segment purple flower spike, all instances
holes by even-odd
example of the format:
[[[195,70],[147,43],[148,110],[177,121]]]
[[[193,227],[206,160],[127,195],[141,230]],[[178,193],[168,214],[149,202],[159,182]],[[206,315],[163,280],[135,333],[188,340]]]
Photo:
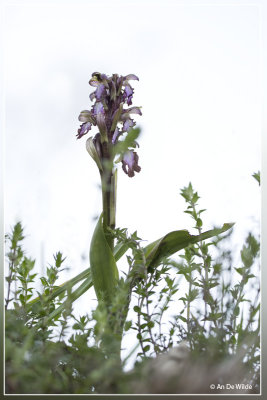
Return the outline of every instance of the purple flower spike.
[[[140,107],[128,107],[132,105],[134,90],[128,81],[135,80],[139,80],[137,76],[133,74],[122,76],[115,74],[108,76],[99,72],[94,72],[89,82],[90,86],[94,88],[89,97],[93,103],[91,109],[82,111],[79,116],[79,120],[82,124],[78,131],[77,138],[79,139],[88,133],[92,126],[98,127],[98,132],[90,142],[90,146],[96,145],[95,140],[97,134],[97,141],[99,158],[99,162],[102,163],[102,157],[108,159],[113,156],[112,146],[116,145],[120,139],[124,132],[129,132],[136,124],[131,114],[142,115]],[[140,171],[138,164],[138,155],[131,149],[136,146],[130,146],[123,157],[123,169],[131,178],[135,173]]]
[[[141,168],[138,164],[138,160],[139,158],[136,152],[132,150],[130,150],[124,154],[122,161],[122,168],[125,173],[130,177],[133,177],[135,174],[135,172],[140,172]]]

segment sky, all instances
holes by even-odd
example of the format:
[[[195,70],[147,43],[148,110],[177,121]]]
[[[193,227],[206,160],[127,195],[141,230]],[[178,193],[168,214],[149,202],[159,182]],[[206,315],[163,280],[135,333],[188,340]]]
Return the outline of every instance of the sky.
[[[133,105],[142,106],[142,117],[135,118],[142,131],[139,141],[139,164],[143,170],[133,178],[128,178],[119,166],[117,217],[117,226],[128,228],[130,233],[137,230],[139,237],[150,242],[173,230],[188,229],[193,232],[190,217],[183,213],[186,206],[179,190],[191,182],[201,197],[199,206],[207,209],[203,216],[205,231],[226,222],[235,222],[233,249],[239,251],[248,230],[258,231],[260,218],[260,189],[251,175],[261,169],[260,151],[262,85],[261,9],[253,3],[198,3],[171,1],[89,1],[5,2],[4,17],[5,159],[5,231],[9,231],[16,221],[21,220],[26,232],[25,248],[29,256],[36,258],[36,269],[42,271],[53,259],[53,254],[60,250],[67,256],[66,265],[71,268],[62,274],[61,281],[69,279],[88,267],[88,252],[96,217],[101,213],[101,197],[97,168],[85,149],[86,137],[77,141],[75,136],[79,127],[78,115],[80,111],[91,107],[89,96],[92,90],[88,83],[93,72],[126,74],[133,73],[139,77],[139,82],[134,82],[135,91]],[[86,312],[90,298],[86,294],[79,302],[79,312]]]

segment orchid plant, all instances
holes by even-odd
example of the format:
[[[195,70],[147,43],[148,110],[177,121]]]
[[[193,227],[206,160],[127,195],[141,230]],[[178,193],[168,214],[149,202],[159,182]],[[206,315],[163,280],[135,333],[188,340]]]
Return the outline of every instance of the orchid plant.
[[[131,107],[133,98],[134,90],[129,81],[134,80],[139,80],[137,76],[133,74],[122,76],[114,73],[111,77],[95,71],[88,83],[96,89],[89,96],[93,104],[90,110],[85,110],[80,113],[79,120],[82,124],[78,130],[77,136],[79,140],[88,133],[93,126],[99,130],[95,135],[88,138],[86,142],[86,149],[97,165],[100,174],[102,190],[103,211],[96,226],[92,239],[90,249],[90,270],[92,282],[99,302],[105,302],[107,309],[111,303],[118,285],[119,276],[116,261],[128,250],[129,246],[118,242],[114,248],[114,236],[110,233],[115,230],[116,220],[116,197],[117,175],[117,164],[121,161],[123,171],[130,177],[134,177],[135,173],[140,171],[139,160],[136,149],[139,145],[136,140],[141,130],[133,128],[137,124],[131,116],[135,115],[142,115],[140,107],[135,106]],[[209,231],[204,233],[200,231],[198,236],[190,235],[187,230],[180,230],[172,232],[155,241],[144,248],[143,257],[143,263],[146,270],[150,272],[157,267],[162,259],[169,256],[191,244],[210,238],[226,231],[231,228],[233,224],[224,224],[222,228]],[[128,309],[132,291],[135,284],[140,278],[134,267],[125,280],[128,285],[127,295],[125,299],[125,314],[119,329],[119,338],[121,339],[123,328]],[[137,259],[134,266],[138,265]]]
[[[90,99],[93,103],[90,110],[83,110],[79,116],[80,126],[76,135],[79,140],[89,133],[94,126],[98,129],[95,135],[88,138],[86,142],[86,148],[99,170],[102,190],[102,201],[103,209],[95,228],[91,241],[89,255],[90,267],[65,283],[50,290],[47,296],[46,303],[62,296],[67,292],[72,294],[36,324],[37,328],[59,317],[67,307],[93,286],[98,300],[98,306],[95,316],[97,321],[97,311],[106,321],[106,325],[100,328],[107,334],[102,337],[102,348],[107,355],[111,355],[120,362],[121,342],[131,299],[131,295],[142,280],[157,269],[163,261],[177,252],[190,246],[221,234],[229,230],[234,224],[226,223],[222,227],[203,232],[199,226],[198,235],[192,235],[186,230],[178,230],[167,233],[160,238],[136,251],[139,244],[139,239],[136,234],[132,235],[131,240],[121,240],[120,229],[116,227],[116,193],[118,164],[121,163],[123,171],[131,178],[141,171],[137,149],[139,145],[136,141],[140,133],[140,129],[135,127],[136,123],[132,117],[134,115],[142,116],[141,107],[132,106],[134,90],[129,81],[133,80],[138,81],[138,77],[133,74],[122,76],[114,74],[110,77],[95,71],[88,83],[96,89],[90,95]],[[125,278],[119,277],[117,262],[129,250],[133,250],[133,256],[129,271]],[[190,209],[194,215],[194,205],[199,197],[192,192]],[[41,295],[28,303],[36,309],[42,300]],[[120,304],[119,311],[113,307],[115,301]],[[71,290],[78,282],[82,282],[78,288]]]
[[[116,195],[118,171],[120,163],[125,174],[131,178],[141,171],[138,154],[140,128],[136,127],[135,116],[142,116],[141,107],[132,106],[134,91],[130,81],[140,81],[134,73],[122,77],[117,74],[110,76],[95,72],[88,83],[95,89],[89,96],[92,103],[90,110],[82,110],[79,116],[80,126],[76,135],[79,141],[86,137],[85,147],[95,163],[100,175],[102,194],[102,210],[95,227],[89,248],[89,267],[59,287],[57,283],[65,260],[61,252],[56,253],[44,276],[40,277],[41,293],[33,287],[38,275],[33,273],[35,260],[25,255],[22,244],[24,233],[21,223],[17,223],[11,233],[5,237],[10,246],[7,255],[9,273],[7,277],[6,318],[6,335],[7,387],[8,393],[89,393],[189,393],[195,380],[194,374],[186,381],[187,370],[178,378],[173,379],[173,354],[186,339],[186,351],[190,352],[189,369],[195,368],[198,377],[201,369],[203,387],[198,387],[200,393],[206,393],[210,386],[210,368],[206,370],[206,365],[215,365],[216,379],[228,381],[228,374],[239,368],[247,373],[242,375],[246,382],[256,383],[254,390],[259,389],[259,340],[260,324],[258,316],[260,308],[259,299],[259,288],[256,275],[260,245],[257,238],[249,234],[241,251],[242,266],[234,268],[224,247],[220,248],[220,242],[230,236],[233,223],[226,223],[219,228],[203,231],[203,209],[198,210],[199,196],[190,183],[180,191],[188,206],[185,212],[193,218],[196,235],[184,229],[172,231],[145,246],[136,233],[129,234],[127,228],[116,227]],[[77,317],[73,310],[73,302],[93,287],[97,298],[97,307],[87,315]],[[135,332],[138,343],[127,355],[121,354],[122,340],[129,330]],[[132,371],[125,371],[126,362],[137,350],[136,364]],[[171,301],[176,307],[174,315],[165,323]],[[161,365],[165,358],[171,366],[162,382],[162,373],[168,371]],[[128,272],[118,270],[118,260],[128,265]],[[222,255],[215,259],[210,251],[212,247]],[[65,340],[69,336],[68,321],[72,321],[72,335]],[[254,177],[260,185],[260,173],[255,173]],[[172,259],[173,255],[182,250],[178,258]],[[222,365],[227,373],[222,376]],[[246,347],[246,356],[240,363]],[[232,366],[228,372],[229,359]]]
[[[114,164],[114,160],[120,149],[118,145],[120,138],[129,133],[135,125],[135,121],[131,117],[133,114],[142,115],[140,107],[123,108],[125,104],[131,106],[134,90],[128,81],[133,80],[139,80],[136,75],[131,74],[124,77],[115,74],[111,77],[95,72],[89,82],[90,85],[96,88],[90,95],[90,100],[94,102],[90,110],[85,110],[80,113],[79,119],[82,123],[78,130],[77,137],[79,140],[91,130],[92,126],[96,126],[99,130],[94,137],[90,137],[86,142],[86,146],[87,150],[96,163],[100,172],[103,198],[103,224],[106,230],[107,227],[115,228],[116,200],[116,182],[117,170]],[[129,177],[133,177],[136,172],[140,172],[141,168],[138,164],[138,154],[133,150],[138,144],[132,139],[130,143],[127,142],[127,151],[124,151],[119,161],[121,161],[123,170]],[[112,250],[112,242],[109,243]]]

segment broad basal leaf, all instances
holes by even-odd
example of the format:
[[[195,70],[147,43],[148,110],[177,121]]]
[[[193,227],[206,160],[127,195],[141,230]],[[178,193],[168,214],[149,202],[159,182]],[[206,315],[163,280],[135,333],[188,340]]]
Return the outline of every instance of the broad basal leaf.
[[[188,245],[196,243],[200,241],[205,240],[218,235],[230,229],[234,224],[232,223],[225,223],[222,228],[213,229],[203,233],[199,235],[191,235],[187,230],[183,230],[175,231],[169,233],[163,237],[157,240],[145,247],[145,254],[147,262],[147,266],[149,273],[155,267],[159,264],[164,257],[168,257],[172,255],[178,251],[187,247]]]
[[[91,272],[90,268],[88,268],[73,278],[54,288],[54,289],[51,293],[46,299],[47,302],[51,301],[55,298],[59,296],[68,290],[69,290],[75,285],[81,281],[91,276]],[[27,303],[31,305],[35,303],[40,301],[40,300],[39,296]]]
[[[102,300],[111,301],[118,278],[118,271],[113,253],[112,252],[107,241],[103,228],[102,221],[102,213],[95,228],[95,230],[92,239],[90,249],[90,263],[92,275],[93,283],[98,300]]]
[[[55,298],[59,296],[68,290],[71,290],[73,286],[74,286],[81,281],[82,281],[88,278],[91,279],[91,268],[87,268],[87,269],[80,273],[76,276],[73,278],[54,288],[51,293],[45,300],[46,302],[50,302],[51,301]],[[124,254],[127,250],[128,250],[129,246],[128,244],[120,244],[114,247],[114,255],[115,261],[118,261]],[[28,302],[28,305],[32,305],[38,302],[40,303],[40,298],[39,296]]]
[[[88,276],[80,286],[70,294],[70,298],[69,298],[65,301],[57,308],[51,313],[43,320],[41,320],[36,324],[36,328],[38,328],[47,323],[51,320],[59,316],[65,309],[70,301],[72,303],[85,293],[88,289],[93,286],[92,278],[90,272]],[[37,303],[32,307],[37,307],[39,303]]]

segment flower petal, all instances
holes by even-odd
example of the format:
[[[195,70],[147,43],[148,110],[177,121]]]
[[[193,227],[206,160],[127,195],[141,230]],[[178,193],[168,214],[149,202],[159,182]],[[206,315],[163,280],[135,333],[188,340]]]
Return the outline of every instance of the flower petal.
[[[102,83],[100,83],[97,87],[97,88],[95,92],[95,96],[97,101],[101,100],[102,97],[105,92],[105,85]]]
[[[108,80],[108,76],[105,74],[100,74],[100,75],[101,80],[105,81],[103,80]]]
[[[122,130],[125,132],[129,132],[127,131],[135,125],[135,124],[134,120],[130,118],[128,118],[124,121]]]
[[[117,95],[119,95],[122,89],[123,84],[124,82],[124,78],[121,76],[116,79]]]
[[[88,152],[93,159],[96,163],[100,171],[104,170],[103,169],[99,155],[95,144],[95,139],[94,139],[91,137],[87,139],[86,144],[86,148]]]
[[[130,74],[126,76],[125,79],[126,80],[138,80],[139,82],[139,79],[136,75],[132,74]]]
[[[91,128],[91,124],[90,122],[86,122],[82,124],[78,130],[78,131],[77,135],[76,133],[77,139],[79,139],[83,136],[87,134]]]
[[[94,116],[96,116],[101,113],[102,114],[104,114],[104,107],[102,103],[100,102],[96,102],[94,106],[93,107],[93,112]]]
[[[97,76],[94,75],[91,79],[90,78],[89,84],[94,87],[97,87],[100,83],[97,77]]]
[[[130,177],[133,177],[135,174],[135,172],[140,172],[141,168],[138,164],[138,160],[139,158],[136,152],[129,150],[124,155],[122,161],[122,168],[125,173]]]
[[[95,120],[91,112],[91,111],[86,110],[82,110],[78,118],[80,122],[90,122],[95,125]]]
[[[120,120],[121,119],[121,115],[123,108],[123,104],[122,102],[119,106],[119,108],[113,113],[112,118],[112,122],[111,131],[115,131],[117,124]]]
[[[126,85],[124,90],[124,94],[125,93],[127,97],[133,94],[133,89],[130,85]]]
[[[132,87],[128,84],[127,86],[126,84],[123,95],[125,101],[126,99],[128,106],[132,104],[133,92],[134,92]]]
[[[128,117],[129,119],[130,114],[135,114],[142,115],[142,113],[140,109],[140,107],[131,107],[131,108],[123,110],[121,117],[121,120],[124,122]]]
[[[112,139],[112,144],[115,144],[117,140],[117,139],[121,134],[122,133],[116,126],[116,128],[113,134]]]
[[[131,114],[135,114],[142,115],[142,113],[140,109],[142,107],[132,107],[127,110],[124,110],[128,113]]]
[[[95,91],[93,92],[89,95],[90,100],[93,101],[95,98]]]
[[[113,80],[111,81],[110,96],[111,100],[113,101],[115,100],[117,95],[116,86]]]
[[[104,114],[100,113],[98,113],[96,117],[97,121],[97,125],[99,129],[102,141],[104,142],[108,142],[107,128],[106,125],[105,118]]]

